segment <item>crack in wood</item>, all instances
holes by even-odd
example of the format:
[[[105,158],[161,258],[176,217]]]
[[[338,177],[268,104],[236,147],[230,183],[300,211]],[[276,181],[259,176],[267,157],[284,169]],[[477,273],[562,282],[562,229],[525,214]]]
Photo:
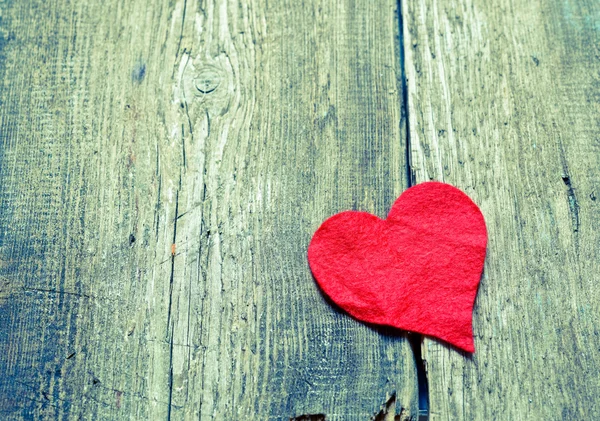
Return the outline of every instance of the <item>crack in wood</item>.
[[[176,256],[175,251],[177,231],[177,227],[179,204],[178,202],[179,198],[179,190],[181,187],[181,177],[180,179],[179,188],[176,193],[175,206],[175,211],[173,235],[171,253],[171,267],[169,293],[169,301],[167,323],[167,328],[169,331],[169,387],[168,394],[169,392],[167,415],[167,420],[170,421],[172,408],[173,386],[173,361],[174,339],[174,335],[171,315],[172,309],[173,288],[175,268],[175,258]]]
[[[294,417],[290,418],[290,421],[324,421],[327,419],[326,418],[325,414],[304,414]]]
[[[580,225],[579,212],[579,205],[571,180],[570,173],[562,140],[558,139],[558,146],[562,169],[561,178],[567,188],[567,193],[569,205],[569,211],[571,216],[571,220],[573,232],[578,233]]]
[[[404,128],[405,140],[406,184],[408,189],[416,183],[415,175],[411,165],[411,147],[408,92],[406,70],[403,12],[401,0],[398,0],[397,7],[399,31],[400,68],[401,72],[402,94],[402,104],[401,108],[402,116],[401,124]],[[425,369],[425,363],[422,358],[421,347],[423,343],[423,336],[417,334],[409,335],[409,340],[413,352],[417,374],[418,398],[418,421],[424,421],[428,420],[429,406],[429,390],[427,373]]]

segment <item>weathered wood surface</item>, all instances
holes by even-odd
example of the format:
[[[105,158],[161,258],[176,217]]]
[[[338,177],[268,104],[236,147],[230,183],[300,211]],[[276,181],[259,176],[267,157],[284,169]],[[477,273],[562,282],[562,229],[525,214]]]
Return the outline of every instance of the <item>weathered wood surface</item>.
[[[395,1],[248,2],[220,1],[12,1],[0,3],[0,141],[0,418],[4,420],[46,419],[85,420],[267,420],[322,413],[330,420],[367,420],[396,392],[396,412],[404,419],[416,415],[416,378],[413,357],[405,336],[382,334],[343,315],[325,301],[312,280],[304,255],[311,234],[328,215],[347,209],[361,209],[384,216],[392,202],[406,187],[398,11]]]
[[[325,217],[345,209],[362,209],[383,216],[406,185],[407,155],[414,183],[434,179],[456,184],[482,205],[490,235],[488,256],[474,316],[477,353],[471,358],[430,339],[422,345],[428,371],[430,419],[600,419],[600,290],[597,286],[600,236],[600,124],[600,5],[590,0],[544,1],[402,1],[403,39],[401,43],[396,2],[232,2],[143,1],[66,2],[0,2],[0,419],[202,419],[287,419],[305,414],[325,414],[328,420],[367,420],[396,392],[396,409],[378,419],[417,417],[417,385],[413,358],[405,337],[372,330],[343,315],[325,301],[311,279],[304,255],[311,234]],[[408,133],[402,113],[401,49],[404,45]]]
[[[600,420],[600,198],[600,3],[593,0],[546,1],[542,0],[495,1],[477,0],[442,1],[434,0],[403,0],[403,9],[411,167],[417,182],[433,179],[450,182],[465,190],[482,208],[489,230],[489,246],[484,275],[477,299],[474,320],[477,350],[472,359],[433,341],[425,341],[423,352],[429,372],[431,420]]]

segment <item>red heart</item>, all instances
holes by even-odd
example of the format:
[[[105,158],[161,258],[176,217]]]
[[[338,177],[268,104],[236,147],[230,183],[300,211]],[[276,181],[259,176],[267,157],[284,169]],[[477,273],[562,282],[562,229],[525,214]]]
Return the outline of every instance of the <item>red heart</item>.
[[[483,268],[486,253],[487,233],[484,218],[478,207],[465,193],[450,185],[437,182],[427,182],[409,188],[397,199],[385,220],[365,212],[348,211],[337,214],[326,220],[315,233],[308,248],[308,259],[313,275],[325,294],[356,319],[373,324],[390,326],[439,338],[468,352],[474,352],[472,328],[472,311]]]

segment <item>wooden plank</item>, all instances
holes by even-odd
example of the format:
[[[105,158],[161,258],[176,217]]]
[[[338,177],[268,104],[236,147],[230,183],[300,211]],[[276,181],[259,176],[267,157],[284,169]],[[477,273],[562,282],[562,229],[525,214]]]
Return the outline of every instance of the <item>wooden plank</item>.
[[[429,372],[431,420],[509,419],[513,420],[600,419],[600,290],[598,286],[598,262],[600,258],[600,205],[598,189],[600,183],[599,116],[600,80],[600,3],[591,0],[565,1],[519,0],[495,2],[480,0],[440,1],[434,0],[402,1],[403,12],[411,163],[415,181],[443,180],[462,188],[481,206],[489,229],[488,255],[473,317],[477,351],[472,358],[427,339],[422,349]]]
[[[346,0],[302,4],[298,2],[130,1],[55,2],[2,2],[1,19],[0,277],[0,410],[2,419],[192,419],[211,420],[286,419],[304,414],[325,414],[328,420],[364,420],[374,416],[395,392],[395,411],[407,419],[417,411],[414,362],[405,336],[380,333],[345,316],[325,301],[312,280],[305,256],[310,237],[323,219],[344,209],[361,209],[383,216],[406,185],[396,2],[390,0],[361,4]]]

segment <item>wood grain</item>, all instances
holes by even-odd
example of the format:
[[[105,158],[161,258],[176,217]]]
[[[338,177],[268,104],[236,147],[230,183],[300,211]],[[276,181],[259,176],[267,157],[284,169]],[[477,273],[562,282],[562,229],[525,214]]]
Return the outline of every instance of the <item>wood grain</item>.
[[[365,420],[376,415],[395,393],[394,411],[406,420],[416,413],[416,373],[407,337],[376,331],[342,314],[321,296],[311,277],[304,254],[311,234],[328,215],[347,209],[360,209],[383,216],[406,185],[397,4],[391,1],[357,3],[347,0],[314,2],[118,1],[1,2],[0,29],[0,140],[0,411],[2,419],[285,420],[305,414],[325,414],[328,420]]]
[[[424,341],[423,352],[429,373],[431,420],[527,420],[600,419],[600,298],[598,262],[600,258],[600,202],[597,198],[600,178],[599,110],[600,86],[600,3],[592,1],[540,1],[403,0],[403,9],[411,167],[416,182],[433,179],[449,182],[465,190],[481,206],[489,228],[489,249],[474,316],[477,352],[470,358],[431,340]]]

